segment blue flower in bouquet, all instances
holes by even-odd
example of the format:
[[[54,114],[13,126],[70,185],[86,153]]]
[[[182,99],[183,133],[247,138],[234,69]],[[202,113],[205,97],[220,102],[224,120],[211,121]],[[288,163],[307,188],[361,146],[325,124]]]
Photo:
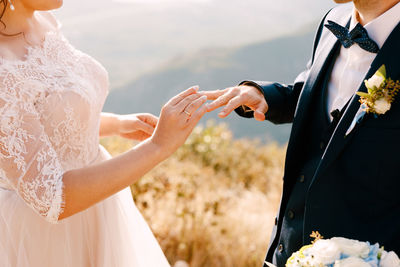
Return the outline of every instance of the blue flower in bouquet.
[[[367,258],[366,257],[365,262],[369,263],[371,267],[379,267],[379,261],[381,256],[382,250],[379,246],[379,244],[373,244],[375,245],[370,245],[370,251]],[[368,242],[367,242],[368,244],[370,243]]]

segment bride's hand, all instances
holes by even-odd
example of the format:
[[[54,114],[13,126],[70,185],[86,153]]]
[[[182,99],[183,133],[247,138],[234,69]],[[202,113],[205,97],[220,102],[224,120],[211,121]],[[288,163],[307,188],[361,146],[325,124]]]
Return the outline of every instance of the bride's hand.
[[[63,188],[64,198],[67,199],[65,207],[58,219],[63,219],[71,216],[88,208],[127,187],[136,181],[165,159],[184,143],[186,139],[202,116],[206,113],[207,109],[205,104],[207,97],[197,92],[197,88],[192,88],[175,97],[170,100],[162,109],[160,118],[152,137],[134,147],[128,151],[111,159],[85,167],[68,171],[63,174]],[[105,127],[113,120],[107,114],[103,114],[103,134],[114,127]]]
[[[162,109],[159,122],[150,141],[160,147],[162,151],[168,155],[172,154],[177,149],[184,143],[198,122],[207,111],[206,105],[202,105],[208,100],[205,95],[197,93],[199,87],[193,87],[172,98]]]
[[[119,115],[118,118],[119,123],[118,131],[118,135],[124,138],[133,140],[142,141],[147,139],[152,136],[158,122],[158,117],[151,114],[145,113],[141,113],[139,114]]]

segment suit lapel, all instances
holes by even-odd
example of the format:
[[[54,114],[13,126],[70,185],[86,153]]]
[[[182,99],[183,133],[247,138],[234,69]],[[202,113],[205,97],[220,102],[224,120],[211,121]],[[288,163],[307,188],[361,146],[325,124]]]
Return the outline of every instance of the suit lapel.
[[[334,161],[351,139],[355,131],[359,130],[357,125],[349,136],[345,137],[347,130],[349,127],[360,106],[359,100],[359,96],[354,95],[350,101],[350,103],[343,115],[333,134],[314,177],[315,178]],[[392,32],[373,62],[365,78],[368,79],[384,64],[386,65],[388,73],[388,77],[394,77],[399,74],[400,71],[398,59],[400,58],[399,46],[400,48],[400,22]],[[363,82],[358,91],[366,92],[367,90]],[[400,102],[400,99],[396,100]]]

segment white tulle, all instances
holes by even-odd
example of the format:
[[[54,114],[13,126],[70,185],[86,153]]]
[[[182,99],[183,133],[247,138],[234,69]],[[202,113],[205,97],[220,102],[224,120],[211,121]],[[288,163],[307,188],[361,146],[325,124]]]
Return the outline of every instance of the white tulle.
[[[69,170],[83,167],[112,158],[107,151],[99,145],[99,134],[100,114],[108,92],[108,74],[101,65],[89,56],[73,48],[58,30],[48,32],[41,46],[29,47],[27,57],[23,60],[0,59],[0,266],[26,266],[35,267],[58,266],[85,267],[92,266],[117,267],[158,267],[169,266],[167,261],[153,235],[133,202],[129,188],[122,191],[83,212],[61,221],[57,220],[65,204],[63,197],[63,173]]]

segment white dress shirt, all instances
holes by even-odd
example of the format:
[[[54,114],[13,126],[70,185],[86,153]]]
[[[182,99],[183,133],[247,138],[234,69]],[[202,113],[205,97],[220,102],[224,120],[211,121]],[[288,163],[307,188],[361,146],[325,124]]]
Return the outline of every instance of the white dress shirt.
[[[368,52],[355,43],[347,49],[341,46],[339,54],[334,65],[328,85],[327,103],[328,113],[336,109],[341,110],[348,101],[355,93],[364,81],[365,76],[377,54]],[[385,42],[385,41],[400,21],[400,3],[398,3],[383,14],[367,24],[363,26],[367,31],[370,38],[376,42],[381,49]],[[354,8],[349,29],[352,30],[358,23],[356,12]]]

